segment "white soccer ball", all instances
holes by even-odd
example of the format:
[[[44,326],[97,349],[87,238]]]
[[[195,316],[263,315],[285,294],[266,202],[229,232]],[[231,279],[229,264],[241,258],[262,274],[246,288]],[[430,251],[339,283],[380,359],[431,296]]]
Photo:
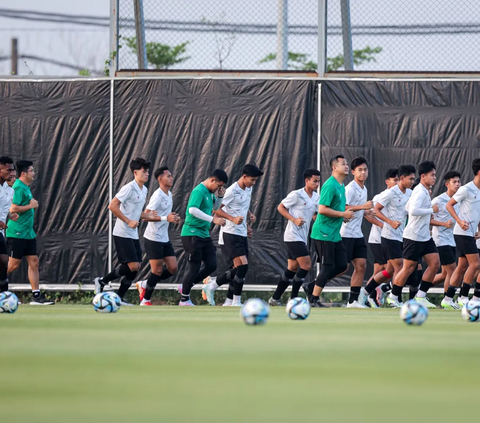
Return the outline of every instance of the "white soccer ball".
[[[400,317],[406,324],[411,325],[421,325],[427,320],[429,312],[426,306],[414,300],[409,300],[401,307],[400,312]]]
[[[303,320],[307,319],[310,313],[311,307],[308,301],[301,297],[297,297],[289,300],[286,306],[286,312],[290,319],[295,320]]]
[[[19,302],[17,296],[13,293],[9,291],[4,292],[0,293],[0,313],[14,313],[18,308]]]
[[[241,309],[241,315],[244,321],[248,325],[263,325],[267,322],[270,312],[270,308],[267,303],[260,299],[256,298],[251,299],[247,300]]]
[[[121,305],[121,299],[118,294],[112,291],[107,291],[106,293],[111,297],[113,298],[116,304],[118,309],[120,309]]]
[[[476,302],[469,302],[463,306],[462,311],[462,316],[466,321],[473,322],[478,322],[480,318],[480,303]]]
[[[96,295],[93,300],[93,306],[95,311],[102,313],[114,313],[118,311],[118,306],[117,306],[115,298],[113,298],[109,292],[103,292]]]

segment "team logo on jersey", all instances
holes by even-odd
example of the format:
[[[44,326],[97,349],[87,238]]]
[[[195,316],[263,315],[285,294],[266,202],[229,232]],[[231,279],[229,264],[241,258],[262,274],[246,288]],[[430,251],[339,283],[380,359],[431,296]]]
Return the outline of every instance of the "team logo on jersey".
[[[305,205],[307,205],[306,201],[304,204]]]

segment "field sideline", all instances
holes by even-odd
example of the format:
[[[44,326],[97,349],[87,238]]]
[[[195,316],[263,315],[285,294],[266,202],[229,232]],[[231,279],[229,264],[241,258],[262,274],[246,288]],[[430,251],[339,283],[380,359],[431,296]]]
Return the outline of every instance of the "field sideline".
[[[409,327],[400,320],[397,310],[314,309],[308,320],[303,322],[290,321],[282,309],[273,309],[268,324],[263,327],[247,327],[240,319],[238,309],[215,307],[180,308],[176,307],[124,308],[114,315],[97,315],[90,306],[56,306],[50,307],[21,306],[14,315],[0,315],[0,357],[2,380],[0,387],[1,420],[7,422],[63,423],[92,422],[138,422],[145,421],[209,423],[264,422],[354,422],[359,423],[448,422],[472,418],[480,411],[476,365],[480,348],[480,325],[464,322],[459,313],[434,309],[423,327]]]

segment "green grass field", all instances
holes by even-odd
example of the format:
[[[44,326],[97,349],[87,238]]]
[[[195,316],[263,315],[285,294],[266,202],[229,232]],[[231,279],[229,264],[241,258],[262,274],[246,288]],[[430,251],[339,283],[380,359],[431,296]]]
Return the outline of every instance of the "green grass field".
[[[21,306],[14,315],[0,315],[0,422],[66,423],[87,422],[222,422],[345,422],[370,423],[476,421],[479,412],[477,370],[480,347],[480,324],[465,323],[458,312],[432,311],[423,327],[408,327],[400,320],[396,310],[363,310],[329,309],[314,310],[307,321],[290,321],[282,309],[273,309],[268,324],[262,327],[247,327],[240,319],[238,309],[215,307],[180,308],[176,307],[125,308],[112,315],[96,314],[90,306],[56,306],[50,307]]]

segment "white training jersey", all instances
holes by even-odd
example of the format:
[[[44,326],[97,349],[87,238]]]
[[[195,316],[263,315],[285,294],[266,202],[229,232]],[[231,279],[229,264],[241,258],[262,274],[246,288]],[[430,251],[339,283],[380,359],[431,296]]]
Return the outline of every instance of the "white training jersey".
[[[159,187],[152,196],[146,208],[149,210],[155,210],[159,216],[168,216],[172,211],[173,204],[172,199],[172,194],[169,190],[167,194]],[[152,241],[165,243],[170,241],[168,233],[169,223],[168,221],[162,220],[163,221],[148,222],[147,228],[143,237]]]
[[[6,223],[10,208],[11,207],[14,193],[14,190],[6,182],[2,185],[0,185],[0,221]],[[5,237],[5,230],[0,230],[0,231]]]
[[[226,190],[222,203],[224,212],[233,217],[243,216],[244,218],[243,222],[239,225],[237,225],[227,219],[225,226],[221,227],[219,237],[219,244],[223,246],[223,233],[227,233],[240,236],[247,237],[247,219],[251,201],[252,189],[247,187],[243,190],[236,181],[235,183]]]
[[[406,189],[406,193],[403,193],[398,186],[383,191],[379,196],[378,201],[383,207],[381,211],[385,216],[391,220],[401,222],[401,225],[397,229],[393,229],[388,223],[384,222],[381,235],[384,238],[402,242],[403,238],[403,232],[404,232],[407,215],[405,207],[412,193],[412,189]]]
[[[281,201],[283,205],[294,218],[303,217],[305,223],[300,227],[296,225],[291,221],[288,221],[284,234],[284,242],[303,242],[307,245],[310,227],[313,217],[318,210],[319,196],[318,192],[313,192],[311,198],[307,193],[304,188],[292,191],[291,191],[286,198]]]
[[[381,236],[382,228],[376,225],[372,224],[369,237],[368,239],[368,243],[375,244],[381,244]],[[380,198],[381,193],[376,195],[375,195],[372,201],[374,208],[377,203],[379,198]],[[382,224],[385,223],[379,220]]]
[[[455,247],[456,245],[453,232],[453,228],[449,228],[437,226],[432,226],[432,236],[435,243],[437,247],[444,246],[450,246]],[[446,205],[451,198],[446,192],[432,199],[432,206],[437,205],[439,209],[438,213],[434,213],[434,220],[442,222],[446,222],[449,220],[453,220],[453,218],[450,214],[446,208]],[[457,203],[454,207],[457,214],[459,213],[459,208]]]
[[[122,187],[115,197],[121,202],[120,209],[123,214],[129,219],[139,221],[144,207],[148,190],[144,185],[141,190],[135,180]],[[117,218],[112,235],[120,237],[135,239],[139,239],[138,232],[138,228],[131,228],[123,221]]]
[[[460,235],[473,237],[478,230],[478,226],[480,219],[480,191],[472,180],[467,184],[460,187],[456,194],[452,198],[459,204],[459,212],[457,213],[460,219],[469,222],[469,228],[465,231],[456,223],[453,231],[454,235]]]
[[[418,184],[413,191],[412,194],[405,207],[408,213],[408,223],[404,229],[403,238],[419,242],[427,242],[432,238],[430,232],[430,222],[433,211],[429,190],[422,184]]]
[[[361,228],[365,210],[361,210],[354,212],[354,218],[347,222],[342,223],[342,226],[340,232],[342,238],[363,238],[364,236]],[[346,203],[347,206],[356,206],[366,204],[368,195],[366,186],[362,187],[354,180],[345,187]]]

